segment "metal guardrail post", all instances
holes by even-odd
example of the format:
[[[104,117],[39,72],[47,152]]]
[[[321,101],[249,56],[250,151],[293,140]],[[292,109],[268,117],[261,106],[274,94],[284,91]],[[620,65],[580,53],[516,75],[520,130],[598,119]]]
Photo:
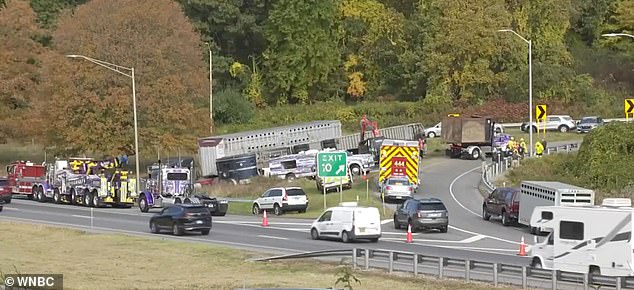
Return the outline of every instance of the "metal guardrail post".
[[[522,266],[522,289],[527,289],[527,268],[526,266]]]
[[[583,289],[585,290],[589,290],[589,275],[587,272],[585,275],[584,273],[583,282]]]
[[[558,271],[556,270],[552,270],[551,278],[552,282],[552,290],[557,290],[557,285]]]
[[[616,277],[616,290],[621,290],[622,286],[622,278],[620,277]]]
[[[365,249],[364,252],[364,266],[365,270],[368,270],[369,268],[369,258],[370,254],[368,249]]]
[[[438,267],[439,279],[443,279],[444,273],[443,274],[444,259],[446,258],[442,257],[439,257],[438,260]]]
[[[352,258],[353,262],[353,269],[357,269],[357,257],[358,251],[357,253],[357,248],[353,248]]]
[[[392,274],[393,272],[394,252],[391,252],[390,250],[389,255],[389,274]]]
[[[419,256],[418,254],[414,254],[413,261],[413,271],[414,277],[417,277],[418,275],[418,268]]]
[[[469,260],[465,260],[465,278],[466,282],[470,282],[470,275],[471,261]]]
[[[495,263],[493,265],[493,279],[494,287],[498,287],[498,265],[499,264]]]

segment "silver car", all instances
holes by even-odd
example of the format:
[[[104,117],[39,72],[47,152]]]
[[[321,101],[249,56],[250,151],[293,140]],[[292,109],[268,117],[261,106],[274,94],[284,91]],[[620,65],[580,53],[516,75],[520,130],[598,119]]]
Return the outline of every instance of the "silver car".
[[[385,199],[390,199],[403,200],[407,199],[412,198],[413,193],[417,191],[417,186],[409,181],[408,177],[392,177],[385,180],[385,181],[381,186],[381,191]]]
[[[588,117],[583,117],[577,124],[577,133],[587,133],[596,128],[597,127],[601,126],[604,124],[604,120],[600,117],[595,116],[592,116]]]

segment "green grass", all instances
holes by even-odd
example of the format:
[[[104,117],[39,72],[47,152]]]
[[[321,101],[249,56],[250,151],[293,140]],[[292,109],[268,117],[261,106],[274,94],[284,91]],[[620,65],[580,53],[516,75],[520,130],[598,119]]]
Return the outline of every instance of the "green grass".
[[[548,142],[569,141],[575,141],[583,139],[584,135],[573,132],[564,133],[553,131],[548,131],[544,134],[543,130],[540,132],[533,132],[533,142],[543,139]],[[524,138],[528,145],[529,139],[529,134],[520,130],[519,128],[510,128],[506,129],[504,133],[509,134],[517,139]]]
[[[284,180],[280,180],[258,177],[252,184],[235,186],[225,185],[215,187],[204,187],[211,196],[222,196],[250,200],[254,200],[262,193],[271,187],[286,186],[298,186],[304,189],[310,202],[306,213],[298,213],[292,212],[284,215],[285,217],[306,218],[315,218],[320,215],[324,209],[324,193],[317,190],[314,180],[299,179],[291,182]],[[338,205],[341,201],[346,202],[356,202],[358,198],[359,205],[375,207],[379,208],[381,213],[382,217],[392,217],[393,211],[386,206],[384,213],[382,202],[375,195],[376,188],[373,181],[376,177],[376,173],[368,176],[370,181],[367,185],[368,190],[366,193],[366,182],[359,178],[355,178],[352,189],[344,190],[342,194],[333,190],[326,193],[326,206],[330,207]],[[228,214],[247,215],[251,215],[252,211],[252,202],[230,202]]]
[[[343,287],[342,283],[336,286],[338,263],[326,263],[311,259],[269,262],[248,262],[249,258],[266,256],[205,243],[196,243],[114,234],[96,234],[61,228],[19,223],[0,222],[0,233],[9,233],[0,235],[0,243],[3,249],[0,253],[0,279],[3,274],[28,273],[64,273],[64,289],[207,289],[230,290],[243,288],[268,288],[283,287],[312,288]],[[351,271],[361,281],[361,285],[355,285],[354,289],[378,290],[382,289],[427,290],[461,289],[470,290],[491,289],[491,285],[424,278],[417,279],[401,276],[390,276],[381,271]],[[52,245],[70,245],[65,247]]]

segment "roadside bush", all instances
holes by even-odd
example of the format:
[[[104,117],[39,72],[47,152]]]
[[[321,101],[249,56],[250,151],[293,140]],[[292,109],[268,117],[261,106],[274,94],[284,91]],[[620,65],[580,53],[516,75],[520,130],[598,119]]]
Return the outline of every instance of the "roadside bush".
[[[621,192],[626,188],[634,184],[634,176],[632,173],[632,164],[634,164],[634,123],[613,122],[594,130],[585,137],[574,166],[574,173],[589,184],[593,188],[601,188],[615,192]]]
[[[251,120],[255,112],[255,106],[250,102],[247,99],[243,94],[237,91],[229,89],[227,89],[217,93],[214,97],[213,102],[214,120],[223,124],[238,123],[245,123]]]

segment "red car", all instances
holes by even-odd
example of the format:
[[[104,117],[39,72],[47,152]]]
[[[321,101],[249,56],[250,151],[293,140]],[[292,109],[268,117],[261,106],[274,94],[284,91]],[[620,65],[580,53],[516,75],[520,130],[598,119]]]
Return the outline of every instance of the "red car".
[[[8,204],[11,202],[12,195],[12,191],[7,178],[0,178],[0,200],[3,201]]]

